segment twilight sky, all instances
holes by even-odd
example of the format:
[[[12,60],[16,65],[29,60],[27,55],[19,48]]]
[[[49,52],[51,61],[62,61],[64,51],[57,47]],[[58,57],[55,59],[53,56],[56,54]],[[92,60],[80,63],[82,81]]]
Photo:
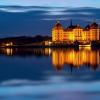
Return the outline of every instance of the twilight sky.
[[[70,23],[70,19],[74,20],[73,21],[73,24],[79,24],[83,27],[84,27],[88,24],[91,24],[95,18],[99,25],[100,25],[100,0],[0,0],[0,37],[4,37],[19,36],[23,36],[39,34],[46,35],[51,35],[51,30],[57,20],[60,20],[65,29]]]
[[[98,7],[99,9],[100,5],[100,0],[0,0],[0,5],[13,5],[28,6],[50,6],[65,7]]]

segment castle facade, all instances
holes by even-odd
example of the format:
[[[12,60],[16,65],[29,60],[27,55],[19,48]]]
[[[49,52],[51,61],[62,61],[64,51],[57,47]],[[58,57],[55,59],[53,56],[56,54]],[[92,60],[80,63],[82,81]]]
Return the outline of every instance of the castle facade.
[[[52,29],[52,42],[59,43],[67,42],[70,43],[74,43],[76,41],[84,43],[95,41],[98,41],[99,39],[99,25],[95,22],[94,22],[90,25],[88,25],[84,28],[82,28],[79,24],[75,25],[74,24],[73,26],[71,21],[71,25],[66,28],[63,28],[63,27],[59,21],[57,21],[55,25]]]

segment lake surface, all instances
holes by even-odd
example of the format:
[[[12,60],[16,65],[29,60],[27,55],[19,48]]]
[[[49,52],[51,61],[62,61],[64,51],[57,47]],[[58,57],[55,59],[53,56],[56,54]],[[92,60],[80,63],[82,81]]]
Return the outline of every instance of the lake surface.
[[[26,48],[14,48],[16,49],[8,48],[4,48],[0,49],[0,100],[100,100],[100,54],[100,50],[96,50],[92,49],[89,47],[81,47],[78,49],[72,49],[70,48],[66,49],[62,48],[56,49],[51,49],[47,48],[43,49],[36,48],[38,49]]]

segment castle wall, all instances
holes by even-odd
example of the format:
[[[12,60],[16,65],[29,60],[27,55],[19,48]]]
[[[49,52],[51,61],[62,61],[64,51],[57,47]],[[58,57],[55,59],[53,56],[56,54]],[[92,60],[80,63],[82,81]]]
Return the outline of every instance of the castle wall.
[[[98,27],[96,28],[84,29],[79,26],[76,26],[76,28],[68,30],[64,30],[62,26],[60,24],[59,27],[57,27],[55,26],[52,30],[52,41],[55,42],[71,42],[71,43],[76,41],[83,42],[88,42],[95,41],[99,40],[99,28]]]

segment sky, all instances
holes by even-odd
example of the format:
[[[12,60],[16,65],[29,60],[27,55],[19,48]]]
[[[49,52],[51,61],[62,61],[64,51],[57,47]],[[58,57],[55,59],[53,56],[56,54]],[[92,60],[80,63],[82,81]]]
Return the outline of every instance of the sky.
[[[0,0],[0,5],[13,5],[28,6],[47,6],[62,7],[95,7],[99,8],[100,6],[100,0]]]
[[[52,28],[55,24],[57,20],[60,20],[61,24],[66,28],[70,23],[70,19],[74,20],[73,21],[73,24],[79,24],[83,27],[84,27],[88,24],[91,24],[95,18],[99,25],[100,25],[100,4],[100,0],[0,0],[0,37],[5,37],[18,36],[31,35],[38,34],[47,35],[51,35],[51,30]],[[78,7],[84,7],[82,8],[76,8]],[[41,6],[42,7],[37,7],[37,6]],[[95,8],[90,8],[90,7],[94,7]],[[20,7],[21,6],[23,7]],[[45,6],[47,7],[44,7]],[[61,7],[63,8],[60,8]]]

